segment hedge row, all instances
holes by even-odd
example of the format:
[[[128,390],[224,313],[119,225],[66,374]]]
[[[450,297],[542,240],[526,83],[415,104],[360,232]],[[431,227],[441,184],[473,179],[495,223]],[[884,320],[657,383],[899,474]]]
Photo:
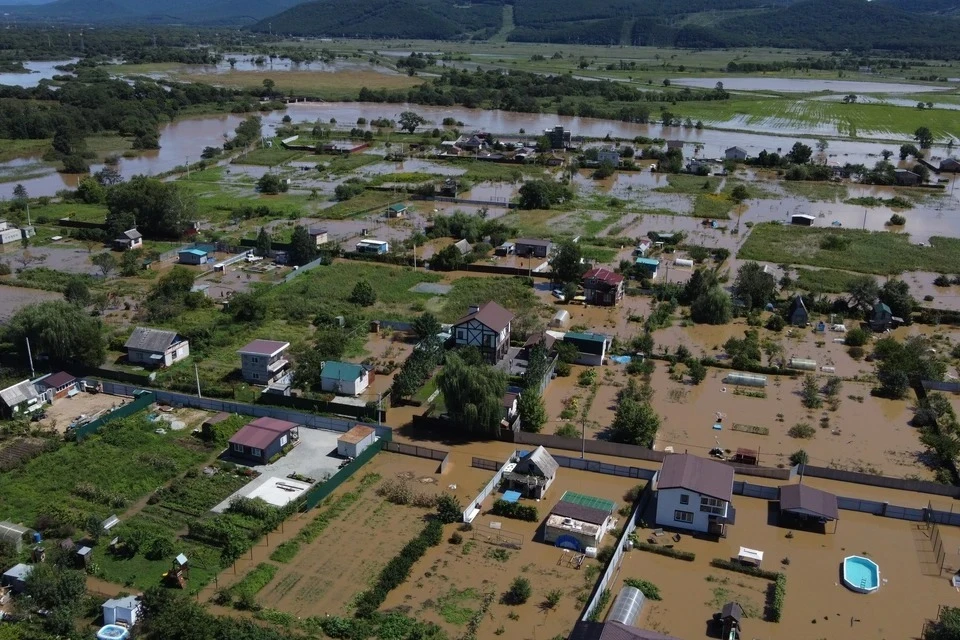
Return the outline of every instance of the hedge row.
[[[686,561],[694,561],[696,556],[695,553],[664,546],[651,544],[639,541],[635,541],[634,545],[637,549]]]
[[[417,537],[413,538],[397,555],[393,557],[381,571],[374,585],[368,590],[361,593],[356,600],[356,616],[360,618],[368,618],[372,616],[383,602],[390,591],[399,586],[407,579],[414,564],[425,554],[429,547],[436,546],[441,542],[443,535],[443,528],[439,521],[432,520],[424,528]]]
[[[491,511],[493,515],[501,516],[531,522],[535,522],[539,521],[539,517],[538,512],[535,506],[522,505],[514,502],[509,502],[501,499],[496,501],[493,505]]]
[[[781,573],[747,565],[727,559],[714,558],[710,563],[713,567],[737,572],[773,581],[777,580]]]
[[[775,581],[773,600],[769,617],[772,622],[780,622],[785,601],[786,577],[783,572],[777,574]]]

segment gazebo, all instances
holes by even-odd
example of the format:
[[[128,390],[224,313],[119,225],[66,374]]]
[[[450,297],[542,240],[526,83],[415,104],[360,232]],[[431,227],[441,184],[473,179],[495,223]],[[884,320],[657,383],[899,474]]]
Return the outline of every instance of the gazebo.
[[[804,521],[814,521],[824,525],[828,522],[834,522],[834,534],[839,520],[837,497],[833,494],[800,483],[781,486],[779,490],[780,513],[792,516]]]
[[[28,528],[6,521],[0,522],[0,541],[11,545],[18,554],[22,549],[23,537],[29,532]]]

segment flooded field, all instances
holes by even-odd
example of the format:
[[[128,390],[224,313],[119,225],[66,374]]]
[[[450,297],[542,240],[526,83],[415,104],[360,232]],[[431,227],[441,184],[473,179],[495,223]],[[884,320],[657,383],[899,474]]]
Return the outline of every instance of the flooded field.
[[[694,562],[686,562],[637,550],[625,554],[618,576],[610,588],[614,599],[626,578],[640,578],[658,585],[663,600],[649,602],[635,625],[688,639],[716,636],[709,623],[725,603],[737,600],[745,610],[742,638],[805,640],[812,638],[838,640],[851,637],[885,639],[919,637],[925,621],[936,618],[939,604],[952,603],[957,596],[949,581],[950,570],[958,566],[957,546],[960,536],[956,528],[941,527],[947,557],[942,578],[933,560],[930,532],[915,523],[841,510],[835,534],[831,523],[826,526],[826,533],[796,529],[792,523],[780,523],[773,503],[734,495],[737,519],[725,538],[716,542],[684,535],[675,548],[696,553]],[[764,552],[762,569],[786,573],[786,597],[781,623],[767,622],[764,615],[772,582],[709,566],[711,558],[735,558],[741,545]],[[880,565],[881,587],[873,594],[857,594],[842,586],[839,569],[844,556],[865,555]],[[638,538],[643,541],[652,536],[651,529],[638,529]]]
[[[17,287],[0,284],[0,321],[9,318],[22,308],[28,305],[48,300],[62,299],[62,295],[58,293]]]
[[[902,83],[792,78],[750,77],[690,78],[683,77],[670,80],[677,85],[713,89],[720,80],[725,90],[748,91],[808,92],[826,91],[849,93],[917,93],[943,91],[949,90],[951,87]]]

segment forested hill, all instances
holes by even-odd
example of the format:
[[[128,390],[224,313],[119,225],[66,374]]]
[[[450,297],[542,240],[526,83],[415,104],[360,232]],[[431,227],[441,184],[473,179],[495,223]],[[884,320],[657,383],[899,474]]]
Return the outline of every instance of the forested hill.
[[[5,13],[9,18],[27,21],[36,20],[62,22],[97,23],[210,24],[247,25],[291,7],[302,0],[61,0],[33,6],[4,6],[4,0],[0,0],[0,13]]]
[[[907,50],[920,55],[960,55],[960,0],[737,0],[512,0],[514,26],[505,33],[511,41],[595,44],[625,44],[692,47],[777,46],[833,50],[856,49]],[[451,39],[485,39],[502,28],[503,0],[476,0],[462,3],[445,0],[319,0],[300,4],[251,27],[255,30],[306,36],[343,36]]]

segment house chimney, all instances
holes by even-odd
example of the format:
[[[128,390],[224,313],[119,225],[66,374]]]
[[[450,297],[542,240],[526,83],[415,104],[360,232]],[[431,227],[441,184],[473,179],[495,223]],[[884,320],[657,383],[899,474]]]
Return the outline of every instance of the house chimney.
[[[470,305],[468,312],[468,314],[473,314],[478,312],[480,308],[479,306],[475,305]]]

